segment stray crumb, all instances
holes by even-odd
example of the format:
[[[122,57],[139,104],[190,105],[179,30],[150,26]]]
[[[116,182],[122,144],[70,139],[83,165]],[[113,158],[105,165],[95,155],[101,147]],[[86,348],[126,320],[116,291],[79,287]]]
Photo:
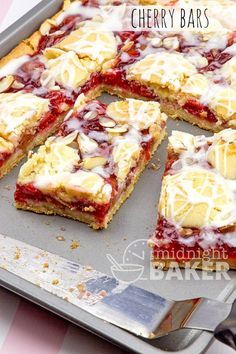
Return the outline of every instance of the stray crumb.
[[[11,186],[10,185],[6,185],[4,188],[9,191],[11,190]]]
[[[150,167],[148,168],[154,170],[155,171],[159,170],[161,166],[159,158],[156,163],[151,163]]]
[[[21,255],[20,248],[19,250],[18,246],[15,252],[15,257],[14,258],[15,260],[19,260]]]
[[[58,236],[55,238],[59,241],[65,241],[65,240],[64,236]]]
[[[127,239],[127,237],[124,237],[123,240],[126,241]]]
[[[78,241],[73,241],[71,245],[70,244],[70,248],[73,250],[76,249],[80,247],[80,245]]]
[[[59,284],[59,280],[57,279],[56,279],[52,281],[52,285],[58,285]]]
[[[43,268],[49,268],[49,264],[47,262],[43,264]]]
[[[33,154],[33,151],[31,149],[28,153],[28,158],[31,158]]]
[[[192,236],[193,232],[193,230],[191,229],[185,228],[181,228],[180,231],[180,235],[183,237],[187,237]]]
[[[77,289],[78,289],[80,293],[85,293],[87,289],[86,290],[86,286],[85,283],[80,283],[77,285]]]
[[[85,207],[84,210],[86,212],[94,212],[95,210],[96,209],[92,206],[88,206],[90,207]]]
[[[87,266],[84,268],[88,271],[92,271],[94,269],[90,266]]]
[[[66,228],[65,227],[61,227],[60,230],[64,232],[65,230],[66,232]]]
[[[69,288],[68,291],[72,293],[75,289],[73,288]]]
[[[99,296],[103,297],[103,298],[107,296],[107,292],[105,290],[101,290],[103,291],[100,291]]]

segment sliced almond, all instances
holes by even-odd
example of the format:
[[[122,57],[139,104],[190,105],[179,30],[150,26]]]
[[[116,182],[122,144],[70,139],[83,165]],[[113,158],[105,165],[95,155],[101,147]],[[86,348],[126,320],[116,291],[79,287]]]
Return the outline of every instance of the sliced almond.
[[[124,133],[128,131],[128,126],[126,125],[122,125],[124,126],[117,126],[113,128],[106,128],[106,131],[112,134],[120,134]]]
[[[43,53],[46,58],[49,59],[53,59],[57,58],[63,54],[64,54],[66,53],[62,50],[57,48],[50,47],[52,48],[46,48]]]
[[[88,112],[84,115],[84,119],[89,120],[95,119],[97,117],[98,113],[94,111],[90,111]]]
[[[50,36],[59,36],[64,34],[66,32],[64,31],[58,30],[58,31],[48,34]]]
[[[162,44],[162,39],[158,37],[155,37],[150,40],[152,41],[150,41],[152,46],[156,48],[160,47]]]
[[[50,89],[54,91],[58,91],[61,90],[60,86],[56,85],[54,87],[53,85]]]
[[[123,47],[122,46],[122,51],[127,51],[132,48],[132,47],[134,43],[133,41],[126,41]]]
[[[56,25],[56,22],[54,20],[50,20],[50,19],[46,21],[41,25],[40,29],[40,33],[43,35],[48,35],[50,31],[51,27]]]
[[[0,81],[0,93],[7,91],[11,86],[14,81],[14,77],[12,75],[8,75],[10,76],[7,76]]]
[[[189,237],[193,235],[193,230],[191,229],[185,228],[181,228],[180,231],[180,235],[183,237]]]
[[[82,133],[81,132],[78,136],[77,140],[80,147],[81,152],[84,154],[88,153],[89,154],[94,152],[98,147],[98,143],[94,140],[90,138],[86,135]]]
[[[73,113],[73,109],[72,109],[69,111],[68,112],[65,117],[64,120],[65,121],[71,117]]]
[[[106,128],[112,128],[116,126],[116,122],[113,120],[109,118],[103,117],[102,116],[99,120],[100,125],[101,125]]]
[[[82,109],[82,108],[86,103],[87,99],[88,100],[85,96],[84,94],[80,94],[77,98],[74,104],[74,110]]]
[[[179,41],[177,37],[168,37],[163,40],[163,44],[166,49],[170,49],[175,50],[179,48]]]
[[[12,88],[16,89],[20,89],[24,87],[25,85],[19,81],[15,80],[12,85]]]
[[[106,164],[107,160],[106,158],[102,157],[89,157],[91,158],[87,158],[83,160],[82,164],[83,168],[90,170],[96,167],[100,166],[104,166]]]

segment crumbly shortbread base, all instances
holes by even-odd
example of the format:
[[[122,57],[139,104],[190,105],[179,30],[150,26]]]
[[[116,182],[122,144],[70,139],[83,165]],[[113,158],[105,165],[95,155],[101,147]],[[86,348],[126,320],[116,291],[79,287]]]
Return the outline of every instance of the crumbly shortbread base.
[[[43,132],[39,132],[32,140],[30,144],[27,148],[22,150],[23,149],[17,148],[16,150],[3,164],[0,169],[0,179],[2,178],[8,173],[15,167],[19,164],[22,159],[27,155],[29,151],[34,149],[36,147],[43,144],[48,137],[56,132],[59,128],[64,119],[65,115],[61,115],[51,127]]]
[[[151,159],[147,160],[141,160],[131,181],[128,187],[124,190],[111,208],[104,221],[102,224],[98,222],[95,217],[85,212],[82,212],[63,207],[63,210],[49,203],[43,202],[35,202],[32,200],[28,200],[25,204],[17,201],[15,203],[16,208],[28,211],[32,211],[39,214],[54,215],[58,215],[70,218],[79,221],[83,222],[87,224],[92,228],[96,230],[99,229],[106,229],[111,221],[114,215],[119,209],[124,202],[128,199],[134,189],[135,185],[138,181],[141,174]],[[152,149],[151,158],[155,152],[157,148],[165,137],[166,133],[164,128],[159,137],[155,142]]]
[[[146,101],[148,101],[149,100],[145,97],[137,94],[135,94],[128,90],[125,90],[121,88],[113,86],[107,85],[102,85],[102,93],[106,93],[106,92],[111,95],[117,96],[124,99],[129,98],[138,99]]]
[[[23,41],[19,43],[12,51],[1,59],[0,60],[0,69],[10,62],[10,61],[18,58],[24,55],[30,55],[34,54],[34,51],[26,40]]]

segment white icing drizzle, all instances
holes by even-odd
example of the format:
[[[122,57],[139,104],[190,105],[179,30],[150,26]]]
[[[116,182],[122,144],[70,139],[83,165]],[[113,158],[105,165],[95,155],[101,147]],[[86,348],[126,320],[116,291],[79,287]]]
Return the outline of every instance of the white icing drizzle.
[[[100,10],[99,9],[94,7],[90,7],[82,6],[80,1],[75,1],[71,3],[68,8],[59,15],[56,20],[56,22],[59,26],[64,20],[64,19],[68,17],[68,16],[80,14],[85,18],[91,18],[95,16],[100,14]]]
[[[108,31],[104,24],[98,21],[85,21],[83,26],[82,26],[77,30],[73,31],[58,44],[56,45],[57,47],[67,51],[74,51],[78,54],[80,58],[88,58],[93,61],[97,62],[100,66],[106,60],[112,59],[116,56],[117,52],[117,45],[115,37],[112,31]]]
[[[236,111],[236,89],[233,89],[232,87],[228,85],[212,84],[205,92],[200,98],[200,102],[208,106],[212,109],[221,117],[226,120],[230,120],[235,115]],[[234,124],[232,121],[232,125]]]
[[[71,51],[66,53],[64,52],[60,55],[55,58],[47,60],[44,59],[47,70],[42,73],[41,80],[41,85],[45,87],[51,88],[55,87],[56,83],[73,90],[77,89],[78,87],[82,85],[87,81],[90,74],[86,67],[83,64],[78,57],[75,52]]]
[[[44,113],[48,110],[49,100],[41,98],[29,93],[10,93],[8,94],[0,94],[0,121],[1,133],[7,136],[11,136],[12,139],[18,139],[22,131],[35,125],[40,119],[43,113]]]

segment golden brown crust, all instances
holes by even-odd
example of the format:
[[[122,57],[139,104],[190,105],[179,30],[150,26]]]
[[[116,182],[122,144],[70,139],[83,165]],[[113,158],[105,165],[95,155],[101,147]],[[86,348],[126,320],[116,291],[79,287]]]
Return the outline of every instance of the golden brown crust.
[[[36,31],[26,40],[27,42],[34,52],[37,51],[40,39],[41,39],[43,35],[40,31],[40,29]],[[46,19],[42,24],[41,27],[43,27],[43,25],[47,23],[48,19],[49,20],[55,21],[61,14],[73,1],[72,1],[68,0],[64,0],[64,3],[62,9],[50,18]],[[75,3],[77,0],[74,1]]]
[[[222,130],[222,126],[209,122],[206,120],[202,119],[202,120],[198,117],[194,116],[194,115],[189,113],[185,110],[180,107],[178,108],[177,109],[175,105],[174,107],[171,102],[167,103],[162,101],[161,103],[161,107],[162,111],[166,113],[167,115],[173,119],[178,119],[189,122],[193,125],[196,125],[203,129],[215,132],[220,132],[218,131]],[[226,128],[228,127],[223,127]]]
[[[18,202],[15,202],[15,207],[20,210],[31,211],[38,214],[53,215],[59,215],[65,217],[88,224],[91,228],[96,229],[94,230],[101,228],[96,222],[95,218],[91,215],[87,213],[75,211],[68,208],[64,208],[63,211],[61,209],[57,208],[50,204],[49,203],[41,202],[35,203],[34,201],[32,204],[28,201],[27,203],[20,202],[16,201]]]
[[[0,69],[12,60],[17,58],[23,55],[32,55],[37,51],[39,42],[42,36],[39,29],[27,38],[22,41],[8,54],[2,58],[0,60]],[[64,0],[64,4],[62,10],[61,10],[53,16],[50,20],[56,20],[58,16],[62,13],[64,8],[68,7],[71,2],[70,0]],[[48,19],[43,22],[43,24],[47,22],[49,20]]]
[[[0,69],[12,60],[15,59],[16,59],[24,55],[32,55],[34,52],[31,47],[26,43],[28,42],[24,40],[7,55],[1,59],[0,60]]]
[[[110,94],[110,95],[114,95],[119,97],[122,98],[129,98],[145,100],[145,101],[148,100],[148,99],[140,95],[132,93],[131,91],[125,90],[118,87],[106,85],[102,85],[101,88],[102,88],[102,92],[106,92]]]

